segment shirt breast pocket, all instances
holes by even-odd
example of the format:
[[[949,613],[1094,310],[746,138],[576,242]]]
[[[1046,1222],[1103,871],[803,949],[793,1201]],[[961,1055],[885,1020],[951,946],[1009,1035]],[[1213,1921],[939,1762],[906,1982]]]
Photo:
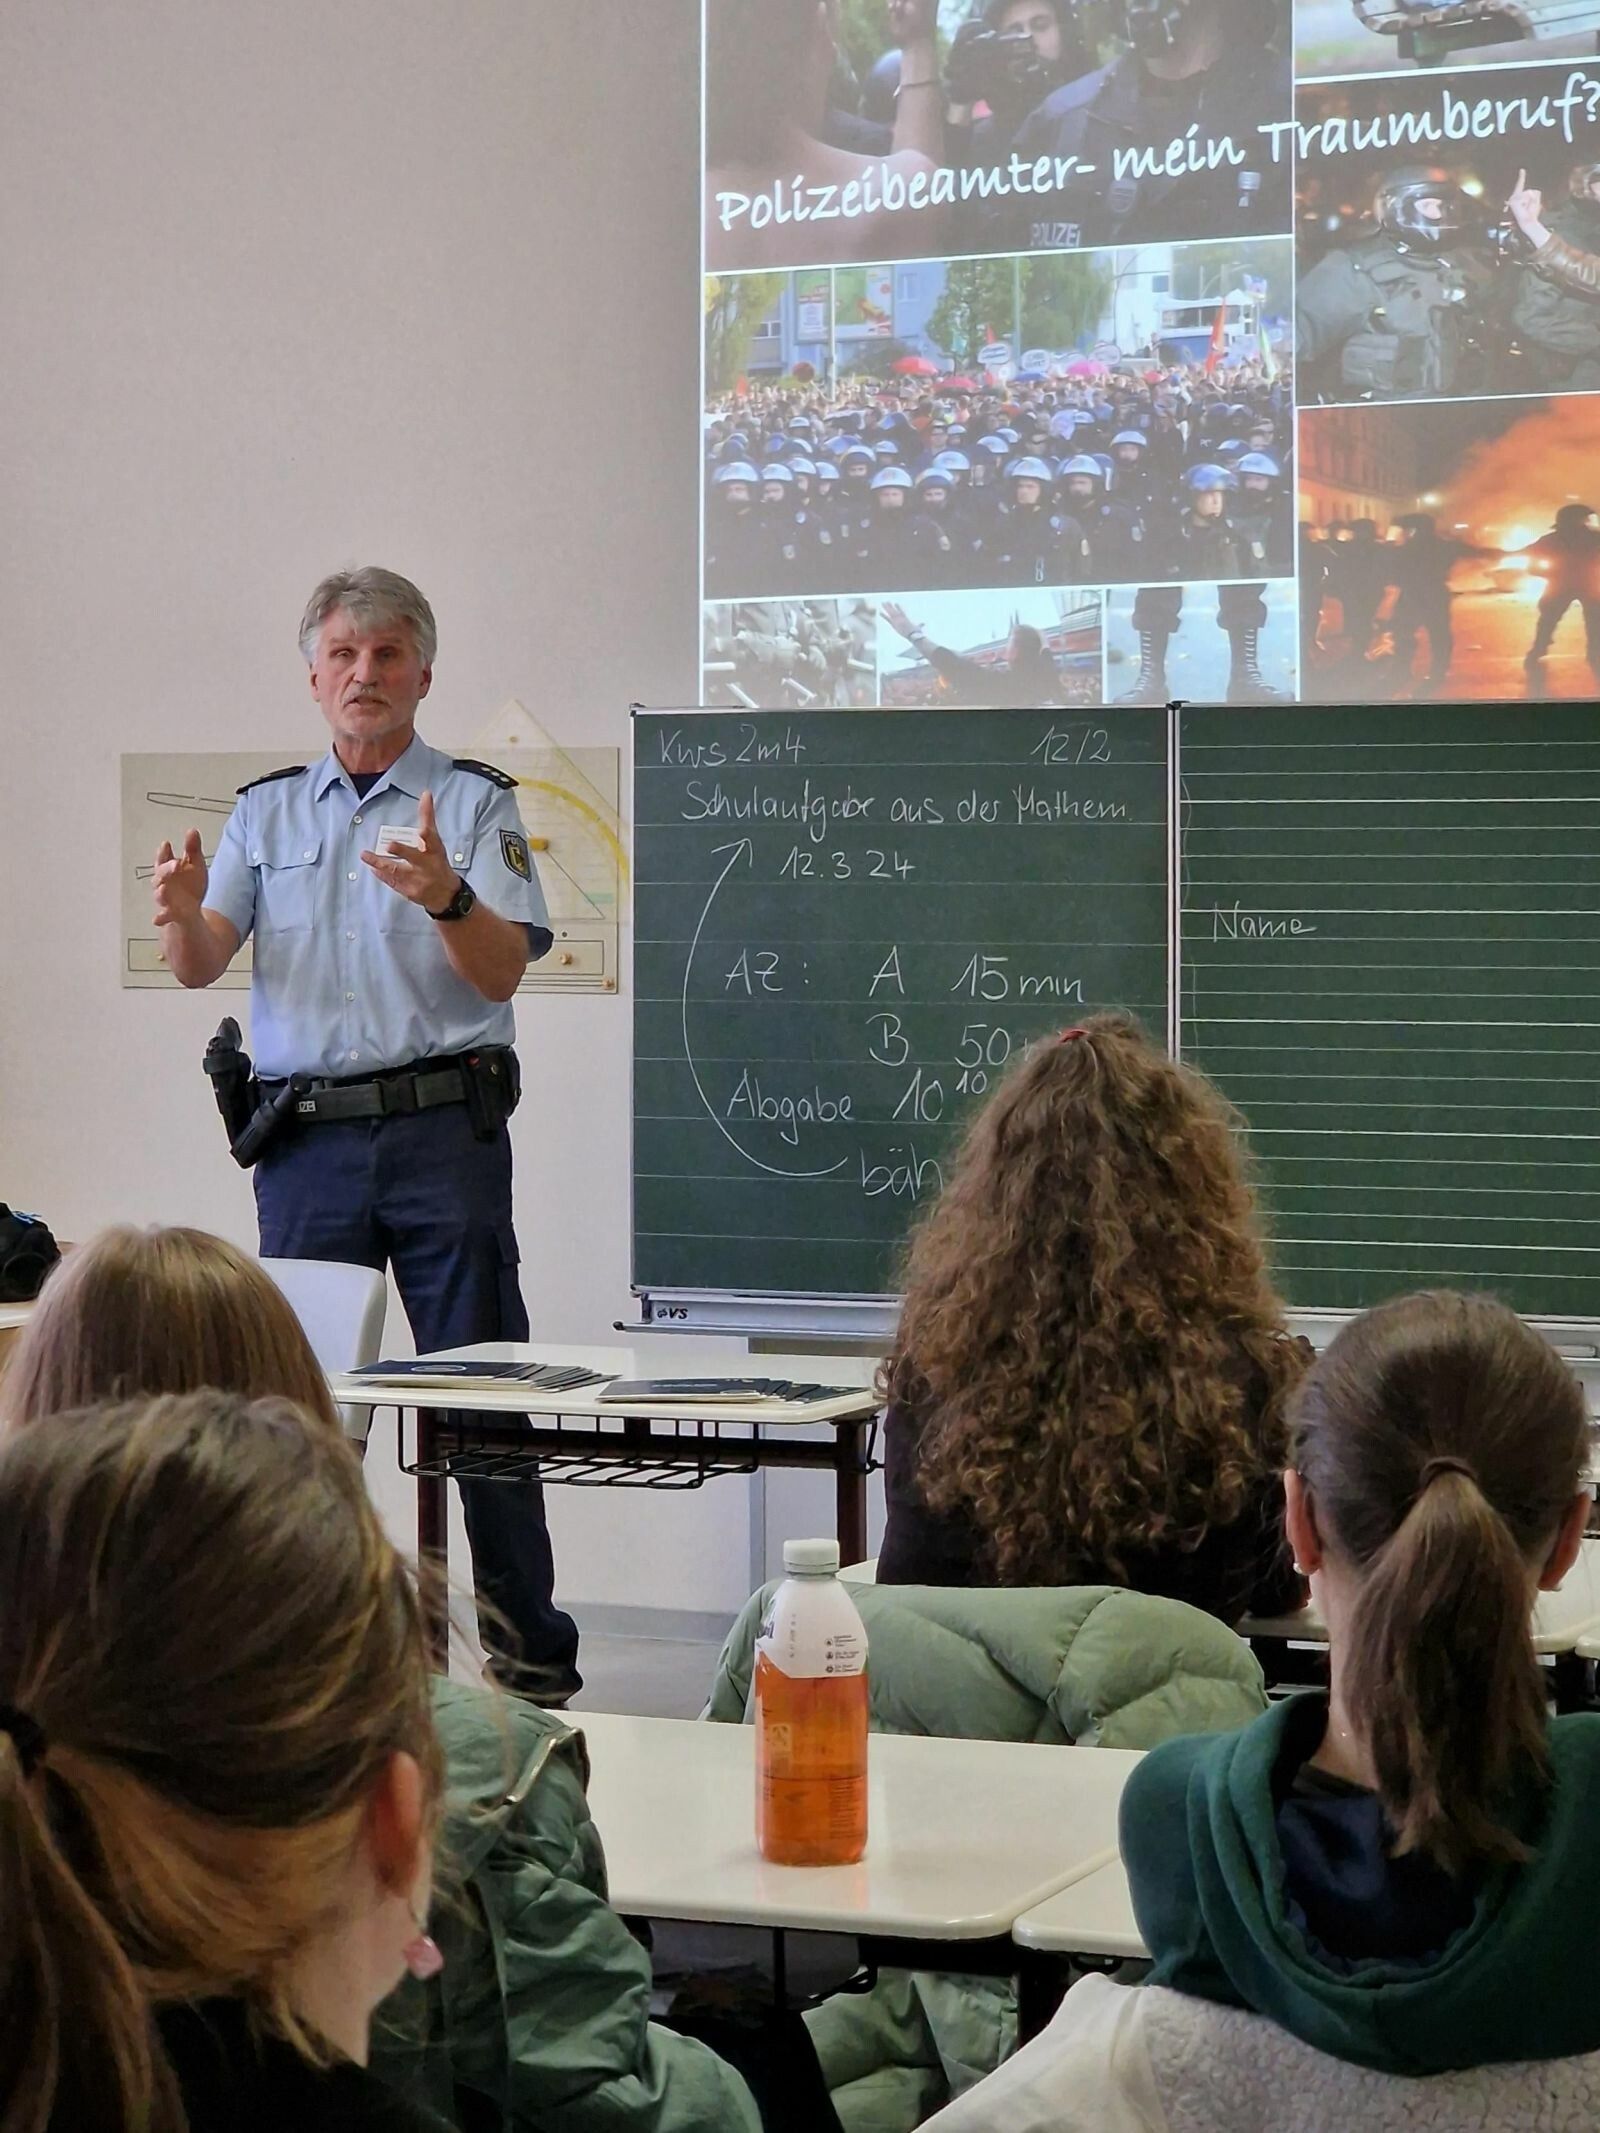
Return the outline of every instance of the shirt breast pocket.
[[[315,921],[315,883],[321,851],[321,837],[303,835],[298,838],[280,831],[259,841],[250,854],[257,874],[257,929],[279,934],[311,931]]]

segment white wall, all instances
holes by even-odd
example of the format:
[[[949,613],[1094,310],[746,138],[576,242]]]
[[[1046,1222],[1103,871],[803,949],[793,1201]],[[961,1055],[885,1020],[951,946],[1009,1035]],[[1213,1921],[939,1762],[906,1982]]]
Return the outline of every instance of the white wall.
[[[249,1184],[231,1165],[198,1061],[225,1001],[118,987],[118,754],[124,750],[279,747],[290,762],[323,737],[293,639],[309,587],[338,563],[380,560],[416,578],[436,605],[442,644],[423,731],[460,747],[509,695],[536,709],[559,740],[627,747],[629,701],[688,702],[696,689],[697,0],[353,0],[237,5],[228,0],[7,0],[0,27],[0,849],[0,1193],[75,1238],[114,1218],[194,1222],[253,1243]],[[515,1126],[524,1284],[537,1335],[597,1338],[628,1308],[628,1002],[577,997],[518,1004],[528,1094]],[[564,1490],[552,1499],[564,1596],[580,1602],[731,1610],[748,1587],[746,1490],[727,1481],[672,1503]]]

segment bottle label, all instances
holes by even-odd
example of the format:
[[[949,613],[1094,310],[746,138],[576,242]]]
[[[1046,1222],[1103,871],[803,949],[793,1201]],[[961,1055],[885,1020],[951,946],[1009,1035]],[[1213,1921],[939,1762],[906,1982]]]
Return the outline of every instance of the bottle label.
[[[805,1616],[806,1610],[791,1607],[779,1610],[775,1601],[763,1618],[755,1651],[789,1678],[806,1679],[858,1676],[866,1666],[866,1641],[860,1627],[835,1624],[831,1628]]]

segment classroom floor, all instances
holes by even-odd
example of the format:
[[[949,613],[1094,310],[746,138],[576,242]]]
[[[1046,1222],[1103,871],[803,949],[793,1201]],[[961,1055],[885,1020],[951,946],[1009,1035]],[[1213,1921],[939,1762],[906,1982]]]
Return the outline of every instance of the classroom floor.
[[[581,1636],[579,1663],[585,1686],[570,1706],[575,1713],[585,1709],[647,1716],[692,1718],[700,1715],[714,1675],[720,1644],[586,1633]]]

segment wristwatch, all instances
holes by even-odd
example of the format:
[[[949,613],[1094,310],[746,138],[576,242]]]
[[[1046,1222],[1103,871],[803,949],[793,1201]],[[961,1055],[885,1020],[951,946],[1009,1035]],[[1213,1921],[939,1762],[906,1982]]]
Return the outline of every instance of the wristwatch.
[[[458,877],[458,886],[452,898],[442,909],[427,913],[433,920],[440,923],[457,921],[467,917],[477,902],[476,894],[464,878]]]

